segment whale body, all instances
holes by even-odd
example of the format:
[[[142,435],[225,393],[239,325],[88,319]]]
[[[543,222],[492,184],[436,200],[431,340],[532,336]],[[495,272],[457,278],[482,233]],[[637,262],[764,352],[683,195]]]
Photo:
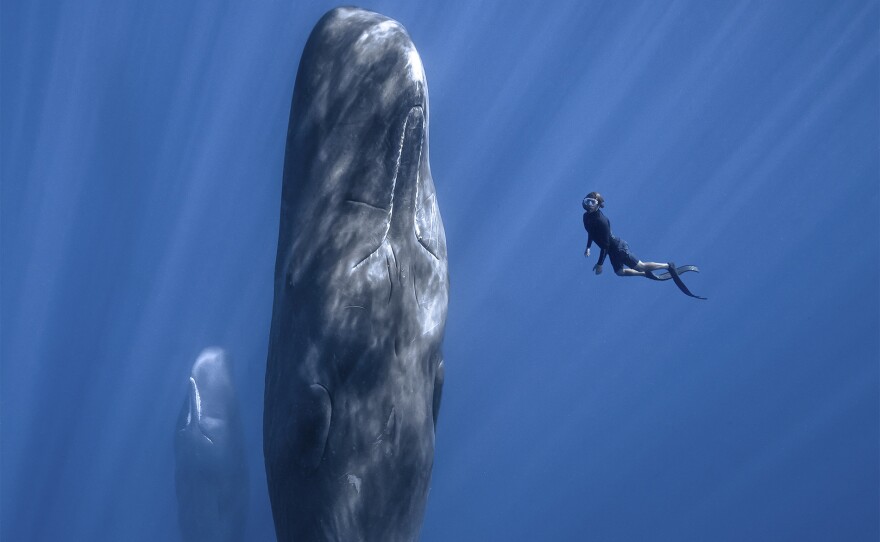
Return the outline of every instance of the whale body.
[[[444,375],[441,348],[448,306],[448,279],[446,241],[428,161],[428,93],[422,62],[406,30],[397,22],[372,12],[340,7],[325,14],[310,35],[301,58],[294,88],[286,148],[271,330],[265,382],[264,413],[264,458],[277,540],[343,540],[392,541],[416,539],[422,523],[433,462],[435,431]]]
[[[188,390],[178,421],[175,436],[175,478],[178,503],[178,520],[183,540],[187,542],[233,542],[243,540],[247,505],[247,476],[245,464],[244,440],[235,390],[232,381],[229,358],[221,348],[209,348],[202,351],[192,367],[188,385]]]

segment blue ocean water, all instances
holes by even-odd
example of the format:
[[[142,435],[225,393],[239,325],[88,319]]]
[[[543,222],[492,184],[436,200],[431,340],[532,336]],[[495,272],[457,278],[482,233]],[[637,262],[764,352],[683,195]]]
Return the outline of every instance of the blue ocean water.
[[[866,1],[693,2],[372,2],[362,5],[403,22],[419,49],[429,80],[431,164],[447,233],[452,290],[445,348],[446,378],[423,541],[878,540],[880,529],[880,2]],[[2,1],[0,86],[2,291],[0,295],[0,540],[7,541],[177,541],[172,435],[191,364],[203,346],[222,345],[232,356],[244,416],[251,480],[248,541],[274,539],[261,452],[262,401],[285,136],[292,88],[302,46],[328,1]],[[580,201],[591,189],[604,193],[612,226],[642,260],[698,264],[703,272],[686,276],[689,287],[709,301],[686,298],[671,284],[590,272],[598,251],[585,261]]]

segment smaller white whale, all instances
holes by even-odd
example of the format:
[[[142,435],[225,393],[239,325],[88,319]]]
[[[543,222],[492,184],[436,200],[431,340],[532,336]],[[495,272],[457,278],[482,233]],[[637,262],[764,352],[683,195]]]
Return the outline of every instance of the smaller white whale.
[[[229,358],[221,348],[207,348],[199,355],[192,368],[188,386],[188,392],[180,414],[175,435],[176,485],[179,524],[183,540],[187,542],[207,541],[230,542],[242,540],[247,506],[247,479],[243,443],[243,434],[235,391],[232,382]]]

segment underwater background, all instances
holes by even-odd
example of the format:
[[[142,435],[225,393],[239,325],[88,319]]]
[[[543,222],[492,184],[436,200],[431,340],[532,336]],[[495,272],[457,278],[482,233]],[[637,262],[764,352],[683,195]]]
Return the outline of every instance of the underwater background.
[[[632,1],[368,2],[360,5],[397,19],[408,29],[421,55],[429,82],[431,163],[448,242],[451,291],[445,346],[446,379],[422,541],[877,540],[880,536],[880,92],[880,1]],[[250,484],[247,541],[274,540],[262,458],[262,409],[285,138],[295,73],[308,32],[333,3],[285,1],[2,1],[0,89],[2,273],[0,363],[0,540],[7,541],[178,541],[172,436],[192,363],[203,347],[221,345],[231,355],[245,426]],[[585,260],[581,200],[592,189],[602,192],[614,230],[642,260],[700,265],[701,273],[682,276],[701,301],[683,296],[672,284],[591,272],[599,250]]]

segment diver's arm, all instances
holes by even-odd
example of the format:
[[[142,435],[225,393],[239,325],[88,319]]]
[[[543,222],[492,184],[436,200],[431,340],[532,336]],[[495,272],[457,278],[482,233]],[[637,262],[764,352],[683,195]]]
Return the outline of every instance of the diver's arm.
[[[597,233],[599,239],[605,242],[600,244],[597,240],[597,244],[602,247],[597,265],[600,269],[604,263],[607,253],[607,247],[610,247],[612,238],[610,223],[606,216],[597,211],[599,214],[599,220],[600,227]]]
[[[585,249],[584,256],[587,257],[590,255],[590,248],[593,242],[591,233],[590,231],[588,217],[589,217],[588,213],[584,213],[583,218],[583,224],[588,236],[587,244]]]
[[[596,265],[594,265],[593,269],[596,275],[602,274],[602,267],[607,253],[606,249],[601,249],[599,259]]]

